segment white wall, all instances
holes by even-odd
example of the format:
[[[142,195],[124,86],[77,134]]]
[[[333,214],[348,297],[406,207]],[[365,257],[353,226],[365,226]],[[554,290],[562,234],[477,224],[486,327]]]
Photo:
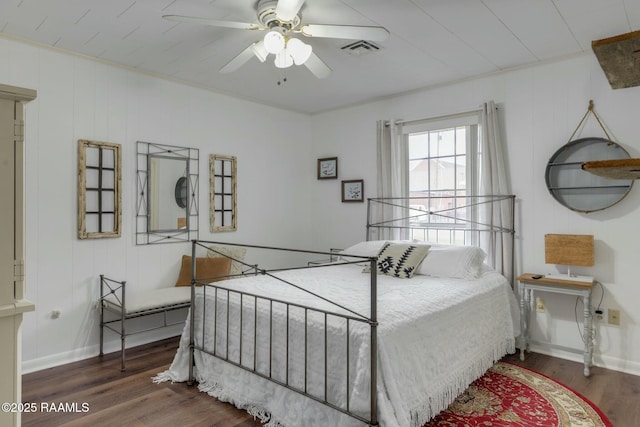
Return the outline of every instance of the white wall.
[[[135,246],[135,141],[140,140],[200,148],[200,238],[306,247],[312,242],[316,249],[343,247],[364,239],[366,204],[340,202],[340,180],[364,178],[366,198],[376,196],[375,123],[377,119],[416,119],[476,109],[484,100],[493,99],[500,105],[514,191],[518,200],[518,272],[550,272],[554,268],[544,264],[544,233],[587,233],[596,235],[596,267],[575,272],[593,275],[604,284],[603,307],[621,309],[621,327],[597,325],[596,364],[640,374],[640,312],[634,307],[640,296],[635,270],[640,244],[640,192],[634,188],[624,201],[609,209],[588,215],[572,212],[555,202],[544,187],[544,170],[549,157],[568,140],[592,98],[612,137],[635,156],[640,156],[636,120],[640,112],[640,88],[611,90],[594,56],[588,55],[426,90],[355,107],[309,116],[258,105],[12,40],[0,39],[0,82],[38,90],[38,98],[27,105],[27,297],[36,303],[36,312],[25,315],[23,342],[24,369],[30,371],[98,354],[97,312],[92,308],[97,296],[97,275],[103,272],[128,280],[131,286],[146,288],[170,286],[176,277],[180,255],[189,252],[188,244]],[[77,240],[76,209],[77,138],[120,143],[123,147],[123,230],[120,239]],[[208,155],[213,153],[238,156],[239,231],[212,236],[208,231]],[[575,321],[573,297],[546,295],[547,313],[537,315],[533,337],[576,347],[582,345]],[[315,177],[316,158],[339,156],[339,179],[318,181]],[[603,136],[592,118],[581,136]],[[148,341],[163,336],[159,332],[130,340]],[[118,342],[111,337],[106,350],[116,350]],[[293,139],[282,138],[279,131],[285,127]],[[62,310],[60,319],[51,319],[53,309]],[[579,359],[576,355],[559,353],[563,356]]]
[[[592,275],[603,284],[605,292],[601,307],[621,309],[621,326],[611,326],[602,321],[597,324],[595,363],[640,375],[640,311],[636,308],[640,295],[636,270],[640,251],[640,189],[634,188],[622,202],[604,211],[588,214],[576,213],[562,206],[553,199],[546,189],[544,175],[546,164],[555,151],[567,142],[587,109],[589,100],[594,99],[595,108],[613,139],[625,147],[634,158],[640,156],[637,120],[640,115],[640,87],[612,91],[594,55],[589,54],[578,57],[466,81],[313,116],[312,129],[315,157],[339,156],[339,178],[337,182],[325,181],[313,185],[315,221],[319,224],[315,238],[320,247],[345,247],[363,239],[365,231],[366,204],[340,204],[340,179],[365,178],[365,197],[376,197],[376,119],[419,119],[478,109],[485,100],[494,99],[499,105],[510,167],[513,193],[517,195],[517,272],[556,272],[555,266],[544,264],[544,233],[594,234],[596,241],[596,266],[579,270],[574,268],[575,273]],[[543,294],[547,309],[545,313],[537,314],[533,331],[533,338],[578,348],[583,347],[574,314],[575,297]],[[578,137],[605,136],[593,116]],[[533,347],[537,350],[581,361],[581,355],[559,352],[546,347]],[[601,292],[598,287],[593,294],[595,301],[599,301]]]
[[[187,243],[135,246],[136,168],[136,140],[200,148],[200,238],[299,247],[308,243],[308,187],[315,177],[314,161],[310,154],[310,117],[243,101],[32,45],[0,39],[0,82],[37,90],[37,98],[26,107],[26,166],[27,298],[36,303],[36,312],[26,315],[23,328],[23,359],[25,372],[95,355],[98,351],[98,314],[94,307],[98,292],[98,274],[104,273],[127,281],[132,288],[154,288],[173,285],[178,275],[180,256],[191,252]],[[88,139],[122,144],[123,188],[122,237],[111,239],[77,240],[77,139]],[[208,156],[214,154],[238,156],[238,231],[213,235],[209,231]],[[131,337],[130,343],[147,341],[178,333],[182,328]],[[118,349],[119,339],[110,333],[107,352]],[[61,311],[59,319],[51,319],[54,308]],[[281,128],[296,138],[282,138]]]

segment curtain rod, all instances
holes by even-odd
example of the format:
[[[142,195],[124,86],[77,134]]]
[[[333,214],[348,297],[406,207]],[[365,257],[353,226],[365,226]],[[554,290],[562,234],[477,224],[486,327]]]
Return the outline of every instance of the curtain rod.
[[[434,117],[422,119],[410,120],[396,120],[395,123],[397,125],[406,125],[434,121],[456,118],[466,116],[472,114],[481,112],[483,108],[479,108],[479,109],[456,113]]]

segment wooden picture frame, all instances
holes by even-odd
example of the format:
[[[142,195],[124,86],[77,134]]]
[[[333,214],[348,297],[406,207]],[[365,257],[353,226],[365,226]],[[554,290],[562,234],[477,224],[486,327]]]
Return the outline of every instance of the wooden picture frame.
[[[324,158],[318,159],[317,164],[317,180],[326,179],[338,179],[338,157],[332,157],[330,158]]]
[[[210,182],[210,232],[218,232],[233,231],[237,230],[237,158],[234,156],[227,156],[212,154],[209,158],[209,164],[210,172],[209,176]]]
[[[364,202],[364,183],[362,179],[358,179],[356,180],[344,180],[341,182],[342,194],[342,202]]]
[[[83,140],[78,140],[78,239],[87,239],[120,237],[121,233],[121,144]]]

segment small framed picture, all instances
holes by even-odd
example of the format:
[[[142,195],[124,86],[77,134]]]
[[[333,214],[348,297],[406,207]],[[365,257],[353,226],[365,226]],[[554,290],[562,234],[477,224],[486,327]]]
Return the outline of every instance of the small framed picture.
[[[338,157],[333,157],[331,158],[326,158],[318,159],[317,168],[317,179],[337,179],[338,175]]]
[[[342,181],[342,202],[364,202],[364,184],[362,179],[357,180],[346,180]]]

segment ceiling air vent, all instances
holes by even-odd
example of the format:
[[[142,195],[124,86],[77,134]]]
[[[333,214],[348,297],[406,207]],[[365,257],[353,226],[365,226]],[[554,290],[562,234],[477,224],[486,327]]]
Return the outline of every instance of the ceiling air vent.
[[[348,53],[348,54],[357,56],[369,53],[373,53],[379,51],[380,47],[376,45],[371,42],[364,40],[359,40],[341,47],[341,51]]]

